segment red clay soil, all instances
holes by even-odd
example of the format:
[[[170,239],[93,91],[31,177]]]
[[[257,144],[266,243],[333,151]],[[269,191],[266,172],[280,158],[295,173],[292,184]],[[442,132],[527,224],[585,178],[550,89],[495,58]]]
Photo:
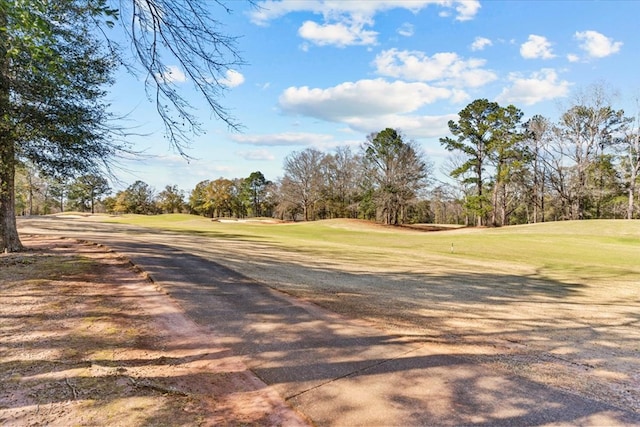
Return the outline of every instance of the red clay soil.
[[[307,425],[303,417],[294,411],[275,393],[246,368],[242,361],[216,342],[216,337],[191,321],[171,298],[159,290],[126,260],[100,247],[73,241],[39,237],[24,237],[23,242],[30,250],[24,254],[0,254],[0,318],[0,425],[99,425],[122,426],[153,425],[191,426],[228,425]]]

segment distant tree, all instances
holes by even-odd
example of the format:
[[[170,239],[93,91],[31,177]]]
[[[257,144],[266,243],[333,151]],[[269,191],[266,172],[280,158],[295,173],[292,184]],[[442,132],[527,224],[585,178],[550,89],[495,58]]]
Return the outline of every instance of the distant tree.
[[[377,208],[376,204],[375,191],[372,183],[367,181],[366,177],[362,184],[362,187],[357,200],[358,214],[358,218],[371,221],[375,221],[377,216]]]
[[[626,189],[627,197],[627,219],[633,219],[635,210],[635,195],[640,187],[640,103],[638,103],[638,111],[634,126],[627,128],[622,136],[616,145],[621,160],[620,162],[621,172]]]
[[[512,105],[499,108],[496,112],[496,122],[497,126],[494,132],[489,158],[494,168],[494,177],[492,201],[492,222],[493,226],[502,225],[509,225],[508,218],[515,207],[513,202],[516,198],[512,187],[516,187],[524,173],[526,163],[530,160],[523,144],[526,135],[521,128],[522,111]],[[500,213],[500,217],[498,221],[498,213]]]
[[[206,190],[208,199],[214,216],[219,217],[232,216],[234,211],[234,200],[235,194],[233,181],[225,178],[220,178],[210,182]]]
[[[51,198],[55,201],[55,205],[59,212],[64,212],[64,207],[65,199],[68,189],[68,184],[65,179],[55,178],[51,178],[49,185],[49,194]]]
[[[547,158],[546,154],[548,149],[549,140],[551,136],[552,126],[551,122],[546,118],[540,115],[535,115],[525,123],[525,145],[530,157],[530,164],[532,168],[532,199],[533,209],[532,222],[545,221],[545,193],[547,170]]]
[[[164,190],[159,193],[156,199],[157,204],[160,211],[164,213],[181,213],[184,206],[184,192],[175,185],[167,185]]]
[[[422,156],[413,142],[405,142],[401,134],[396,130],[388,128],[380,132],[369,135],[366,142],[363,146],[363,156],[366,178],[371,182],[374,193],[379,216],[385,224],[397,225],[406,221],[408,204],[415,199],[418,191],[425,186],[430,172],[430,166]]]
[[[464,223],[463,197],[458,195],[459,190],[452,185],[442,183],[436,186],[430,193],[430,198],[431,202],[430,207],[433,214],[433,222],[437,224],[460,224]]]
[[[245,179],[241,178],[235,178],[231,180],[232,184],[230,189],[232,197],[231,198],[231,202],[232,216],[239,218],[245,218],[248,214],[248,209],[245,197],[245,193],[246,189],[245,185]]]
[[[243,193],[244,197],[248,198],[252,216],[256,217],[263,216],[265,212],[265,208],[264,204],[268,188],[271,183],[265,177],[262,172],[258,171],[252,173],[244,180],[243,187]]]
[[[210,182],[209,180],[205,180],[198,183],[195,187],[190,193],[188,203],[191,212],[202,216],[211,217],[213,214],[207,191]]]
[[[522,140],[522,134],[516,130],[523,113],[514,106],[502,107],[497,102],[491,102],[486,99],[478,99],[469,104],[460,112],[458,121],[448,121],[449,129],[455,138],[447,137],[439,139],[441,143],[448,151],[462,153],[465,157],[465,161],[450,173],[454,179],[465,175],[464,182],[475,186],[475,194],[467,197],[466,206],[476,217],[478,227],[484,225],[489,212],[493,211],[485,190],[485,186],[489,181],[493,187],[493,204],[497,205],[497,196],[505,191],[505,185],[512,175],[511,170],[517,163],[512,163],[520,154],[516,154],[515,146]],[[487,178],[491,177],[487,169],[490,165],[494,165],[493,183]],[[507,201],[505,196],[502,201]]]
[[[114,208],[116,212],[139,214],[152,214],[156,213],[155,204],[155,190],[143,181],[138,180],[123,191],[119,192],[116,196],[116,203]]]
[[[475,184],[475,193],[473,197],[469,197],[467,203],[469,209],[477,216],[477,226],[483,225],[486,216],[490,209],[489,202],[484,190],[485,179],[485,173],[487,162],[492,151],[494,132],[499,126],[497,114],[500,108],[499,104],[495,102],[490,102],[486,99],[478,99],[466,106],[460,113],[458,123],[452,120],[448,122],[449,129],[456,139],[449,137],[441,138],[439,142],[449,151],[458,151],[464,153],[466,161],[456,169],[450,172],[451,176],[455,178],[471,171],[472,175],[465,179],[465,183]]]
[[[80,177],[70,184],[67,195],[69,205],[73,208],[83,212],[89,210],[92,214],[95,213],[95,202],[101,197],[109,194],[111,190],[106,179],[101,176],[93,174],[88,174]]]
[[[56,197],[56,189],[59,181],[41,173],[36,166],[30,162],[26,161],[18,164],[16,169],[15,182],[16,213],[23,215],[35,215],[48,214],[55,210],[59,210],[59,201]]]
[[[110,214],[124,213],[123,212],[122,210],[118,210],[118,196],[120,196],[120,192],[115,195],[116,196],[109,196],[104,198],[103,202],[102,202],[106,212]]]
[[[315,218],[314,204],[322,198],[322,187],[323,181],[321,171],[321,165],[324,157],[323,153],[316,149],[308,148],[300,152],[294,152],[285,158],[284,165],[284,175],[280,187],[283,201],[295,205],[299,206],[302,211],[305,221]]]
[[[444,182],[440,185],[450,193],[449,196],[456,202],[460,204],[461,211],[459,217],[459,221],[455,222],[468,226],[473,224],[477,224],[477,213],[469,208],[469,201],[472,200],[476,191],[476,186],[470,178],[474,173],[468,170],[458,175],[450,182]],[[457,170],[463,166],[468,160],[463,152],[454,151],[448,155],[444,162],[440,166],[441,173],[445,176],[450,175],[452,171]]]
[[[275,207],[277,206],[278,194],[279,190],[276,182],[268,181],[269,182],[265,189],[264,197],[262,202],[263,216],[268,217],[273,217],[275,213]]]
[[[562,114],[558,123],[554,129],[556,140],[555,151],[561,158],[561,162],[556,162],[556,173],[566,173],[570,180],[566,184],[569,191],[565,193],[570,195],[570,219],[584,219],[589,203],[595,203],[595,216],[599,217],[600,196],[588,188],[599,188],[601,195],[604,188],[604,178],[598,175],[602,169],[593,166],[604,158],[612,148],[615,141],[615,136],[623,131],[628,122],[622,110],[616,111],[608,105],[599,93],[595,91],[592,99],[582,99],[583,103],[572,106]]]
[[[40,199],[45,190],[46,186],[45,180],[41,177],[37,168],[30,162],[26,161],[17,165],[16,172],[15,188],[16,196],[20,201],[19,205],[21,209],[17,212],[28,215],[36,215],[40,213]]]
[[[358,198],[363,178],[362,159],[358,154],[353,153],[351,149],[347,146],[337,147],[335,152],[326,156],[323,160],[322,167],[322,171],[324,179],[324,184],[323,191],[326,205],[327,204],[330,217],[357,217],[358,211]]]

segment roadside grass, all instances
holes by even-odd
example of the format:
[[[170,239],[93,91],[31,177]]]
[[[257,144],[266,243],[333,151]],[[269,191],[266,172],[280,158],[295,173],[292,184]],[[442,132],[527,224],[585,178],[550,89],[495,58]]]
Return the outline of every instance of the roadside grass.
[[[201,236],[205,238],[228,240],[241,239],[274,246],[286,251],[302,253],[317,258],[339,260],[362,266],[383,265],[410,270],[436,264],[465,270],[486,269],[488,265],[511,270],[521,268],[532,271],[537,275],[564,281],[625,280],[640,277],[640,221],[628,220],[594,220],[555,222],[496,228],[473,229],[469,228],[430,232],[404,228],[386,227],[355,220],[329,220],[301,223],[283,223],[277,224],[246,221],[217,222],[197,216],[181,214],[154,216],[125,215],[118,217],[103,217],[108,221]]]
[[[48,283],[58,280],[72,279],[80,275],[88,274],[94,266],[91,260],[85,258],[79,257],[72,258],[68,257],[51,255],[43,255],[33,252],[16,254],[8,254],[0,258],[0,280],[4,286],[12,287],[15,285],[24,285],[25,281],[37,283],[41,282]]]

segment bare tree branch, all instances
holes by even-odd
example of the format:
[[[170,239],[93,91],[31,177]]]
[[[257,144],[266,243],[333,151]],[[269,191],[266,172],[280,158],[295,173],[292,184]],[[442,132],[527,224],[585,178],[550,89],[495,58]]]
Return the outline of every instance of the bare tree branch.
[[[203,130],[194,112],[194,107],[179,91],[179,84],[184,82],[171,73],[176,67],[185,74],[185,79],[203,96],[213,116],[222,121],[232,130],[240,130],[241,126],[220,102],[227,88],[226,80],[228,72],[245,64],[237,50],[237,37],[227,35],[220,19],[213,16],[217,9],[228,14],[232,11],[221,1],[193,0],[120,0],[120,12],[126,33],[131,42],[135,62],[139,64],[145,74],[145,86],[148,96],[155,102],[157,111],[164,123],[167,137],[181,155],[188,157],[185,150],[189,145],[192,136],[202,134]]]

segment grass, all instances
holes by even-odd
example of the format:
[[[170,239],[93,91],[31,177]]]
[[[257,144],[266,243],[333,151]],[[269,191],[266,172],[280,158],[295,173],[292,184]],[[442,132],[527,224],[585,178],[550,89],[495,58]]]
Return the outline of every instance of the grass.
[[[90,271],[95,266],[91,260],[81,257],[73,257],[73,258],[61,256],[43,255],[37,253],[15,254],[10,254],[0,258],[0,282],[8,284],[28,282],[34,284],[48,284],[52,281],[59,280],[65,280],[76,276],[85,274]]]
[[[539,275],[565,281],[584,280],[627,280],[640,274],[640,221],[602,220],[556,222],[489,229],[463,229],[435,232],[429,232],[378,226],[360,221],[332,220],[301,223],[270,224],[251,222],[215,222],[205,218],[181,214],[146,216],[125,215],[109,221],[200,236],[204,238],[252,241],[319,258],[341,260],[364,265],[387,265],[391,268],[415,269],[438,263],[467,269],[476,262],[476,268],[487,268],[487,264],[532,270]]]

